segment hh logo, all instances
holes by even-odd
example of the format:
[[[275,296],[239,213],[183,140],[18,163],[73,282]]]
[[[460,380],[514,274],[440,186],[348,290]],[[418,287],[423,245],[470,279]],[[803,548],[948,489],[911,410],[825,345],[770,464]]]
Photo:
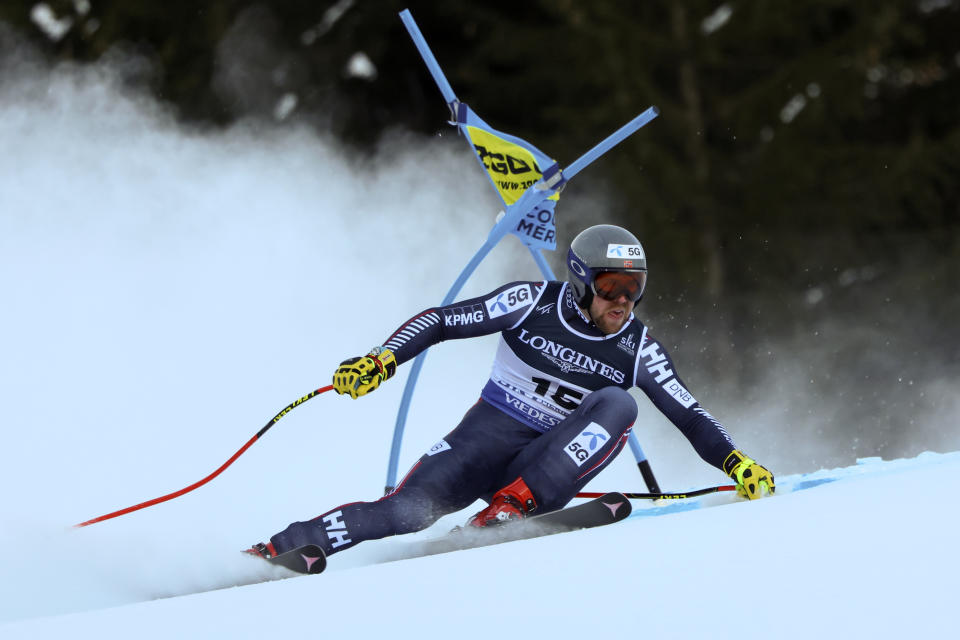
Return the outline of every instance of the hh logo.
[[[336,549],[341,546],[353,542],[349,537],[349,533],[343,519],[342,511],[339,510],[322,517],[328,537],[332,541],[331,545],[332,549]]]
[[[590,422],[564,449],[567,454],[579,468],[582,465],[610,440],[610,434],[600,425],[594,422]]]

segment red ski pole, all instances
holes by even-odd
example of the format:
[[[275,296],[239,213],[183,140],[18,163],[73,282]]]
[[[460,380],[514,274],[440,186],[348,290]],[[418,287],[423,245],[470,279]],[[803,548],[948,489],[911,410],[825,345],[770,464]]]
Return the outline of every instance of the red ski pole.
[[[224,471],[267,431],[282,418],[293,409],[316,396],[332,389],[332,385],[314,390],[288,405],[275,416],[226,462],[214,472],[203,479],[178,491],[129,507],[97,517],[75,525],[76,528],[82,527],[113,518],[167,501],[183,495],[207,483]]]
[[[684,499],[717,492],[732,491],[736,490],[736,485],[721,485],[691,491],[674,493],[649,493],[619,492],[626,497],[632,499]],[[602,497],[606,493],[592,492],[583,492],[576,494],[576,498],[593,498]]]

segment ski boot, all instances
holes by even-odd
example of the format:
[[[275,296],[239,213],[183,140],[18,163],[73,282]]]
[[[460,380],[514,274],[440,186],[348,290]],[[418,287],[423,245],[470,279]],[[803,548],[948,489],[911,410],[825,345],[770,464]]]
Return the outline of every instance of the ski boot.
[[[508,522],[522,519],[536,509],[537,505],[532,493],[520,476],[514,482],[495,493],[490,502],[489,506],[473,516],[467,523],[467,527],[484,527],[499,526]]]
[[[273,544],[269,542],[265,544],[263,542],[254,544],[251,548],[245,550],[246,553],[268,559],[276,557],[278,555],[275,550]]]

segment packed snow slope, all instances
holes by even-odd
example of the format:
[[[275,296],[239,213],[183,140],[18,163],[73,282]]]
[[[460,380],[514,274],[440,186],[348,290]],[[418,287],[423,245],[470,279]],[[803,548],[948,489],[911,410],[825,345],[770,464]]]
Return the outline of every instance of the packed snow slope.
[[[693,392],[726,426],[741,447],[776,471],[782,491],[773,499],[748,504],[718,494],[715,508],[676,512],[684,506],[637,505],[639,515],[613,527],[427,558],[381,563],[405,550],[406,538],[372,542],[332,558],[326,575],[265,582],[280,575],[238,551],[288,525],[347,501],[378,498],[382,493],[392,428],[407,368],[369,397],[357,401],[327,393],[293,410],[215,481],[176,500],[79,530],[70,525],[183,488],[215,470],[285,405],[329,381],[335,364],[381,343],[402,320],[438,301],[485,237],[500,206],[462,140],[394,135],[372,157],[356,158],[307,128],[245,124],[213,133],[182,128],[162,108],[133,92],[110,67],[49,69],[27,57],[0,67],[0,136],[9,152],[0,155],[0,475],[0,638],[295,637],[305,633],[335,637],[482,637],[509,635],[783,638],[946,635],[956,569],[958,454],[911,456],[904,462],[854,464],[866,445],[829,440],[828,398],[804,398],[805,412],[790,411],[783,400],[804,394],[805,385],[773,377],[760,405],[710,392],[710,381],[688,357],[676,364]],[[401,458],[403,470],[445,434],[475,400],[488,374],[497,337],[442,344],[430,352],[411,410]],[[674,491],[726,481],[723,474],[700,461],[682,436],[641,397],[637,432],[664,489]],[[461,295],[478,295],[504,282],[539,276],[530,256],[511,237],[482,264]],[[958,441],[955,417],[916,415],[909,426],[915,446],[951,452],[937,443]],[[561,208],[580,228],[602,220],[603,203],[582,200],[595,184],[585,171]],[[627,451],[589,489],[644,490]],[[436,536],[468,517],[470,510],[446,518],[419,536]],[[845,457],[840,469],[818,472],[824,452]],[[835,481],[810,487],[806,473]]]
[[[376,558],[411,543],[396,539],[354,549],[364,560],[351,563],[336,555],[324,574],[144,601],[113,608],[12,622],[0,627],[3,638],[110,637],[164,638],[179,637],[263,638],[321,634],[325,637],[396,638],[446,637],[487,638],[494,630],[498,635],[573,638],[601,634],[605,637],[692,638],[852,638],[943,637],[955,624],[952,608],[957,570],[955,497],[960,489],[960,452],[892,462],[865,460],[857,467],[782,478],[779,496],[752,504],[714,495],[711,507],[645,517],[661,508],[639,505],[638,513],[622,523],[596,529],[416,559],[377,563]],[[56,583],[58,570],[74,577],[81,567],[90,582],[137,582],[141,588],[181,581],[185,591],[189,574],[206,570],[196,588],[277,577],[279,571],[258,560],[223,551],[198,558],[167,549],[128,547],[117,558],[96,550],[91,557],[75,556],[82,544],[62,536],[51,546],[33,550],[7,586],[13,590],[42,581],[33,566],[41,565],[48,588],[69,600]]]

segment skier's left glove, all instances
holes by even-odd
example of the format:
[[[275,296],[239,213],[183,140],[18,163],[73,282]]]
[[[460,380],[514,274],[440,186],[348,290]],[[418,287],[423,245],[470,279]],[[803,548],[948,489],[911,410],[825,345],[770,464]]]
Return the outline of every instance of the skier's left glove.
[[[728,455],[723,464],[723,468],[727,475],[737,483],[737,493],[741,496],[751,500],[771,495],[775,492],[775,486],[774,477],[772,473],[739,450],[734,450]]]
[[[393,376],[396,372],[397,365],[395,356],[390,350],[384,347],[375,347],[365,356],[353,358],[343,361],[333,374],[333,388],[339,394],[348,394],[354,399],[371,392],[377,388],[381,382]]]

